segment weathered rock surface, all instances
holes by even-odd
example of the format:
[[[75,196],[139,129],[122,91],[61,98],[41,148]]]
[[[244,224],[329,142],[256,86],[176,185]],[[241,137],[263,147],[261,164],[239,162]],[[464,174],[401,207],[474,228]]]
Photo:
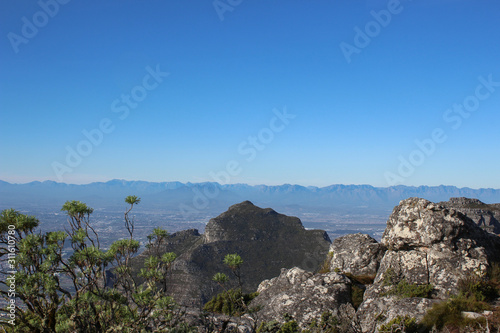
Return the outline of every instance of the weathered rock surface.
[[[452,208],[462,213],[474,221],[479,226],[488,232],[500,235],[500,204],[486,204],[477,199],[472,199],[461,197],[456,198],[452,198],[447,202],[440,202],[439,205],[450,209]]]
[[[263,308],[257,313],[258,321],[267,321],[276,320],[282,322],[284,314],[290,314],[304,330],[314,320],[320,323],[322,313],[328,311],[338,318],[342,332],[357,332],[357,325],[353,320],[356,312],[351,304],[350,288],[352,283],[345,275],[333,272],[324,274],[314,274],[296,267],[291,269],[282,269],[280,275],[270,280],[263,281],[258,288],[259,295],[249,306],[259,306]]]
[[[359,234],[351,234],[335,239],[330,246],[330,252],[331,256],[330,267],[331,271],[338,269],[343,272],[352,274],[353,275],[375,275],[378,269],[385,250],[383,246],[367,234],[357,233]]]
[[[413,317],[420,321],[423,318],[426,312],[437,300],[422,298],[399,298],[392,296],[387,296],[385,297],[373,297],[366,299],[356,312],[356,320],[358,320],[361,328],[361,332],[375,332],[379,327],[400,316],[402,317],[407,316]]]
[[[238,253],[244,261],[241,270],[244,292],[254,292],[261,281],[277,276],[282,268],[298,267],[313,271],[318,269],[328,252],[330,241],[325,231],[317,230],[305,230],[300,219],[280,214],[271,209],[262,209],[246,201],[232,206],[225,212],[209,221],[202,236],[195,229],[171,234],[162,252],[174,252],[179,254],[169,280],[170,291],[178,303],[190,307],[200,307],[222,290],[211,280],[215,273],[222,272],[232,279],[232,271],[222,262],[226,254]],[[145,254],[136,259],[135,264],[141,264]],[[233,284],[228,287],[236,286],[233,278]]]
[[[433,299],[444,299],[457,292],[457,281],[470,273],[485,272],[491,262],[498,260],[500,253],[500,238],[481,229],[469,218],[461,212],[418,198],[412,198],[402,201],[393,211],[388,220],[381,244],[387,248],[379,268],[373,285],[369,286],[365,293],[363,302],[356,313],[363,332],[372,332],[380,325],[392,320],[398,315],[408,315],[420,319],[435,300],[423,298],[413,298],[401,299],[396,296],[384,295],[393,288],[391,284],[396,284],[404,279],[410,284],[425,285],[431,284],[434,286]]]

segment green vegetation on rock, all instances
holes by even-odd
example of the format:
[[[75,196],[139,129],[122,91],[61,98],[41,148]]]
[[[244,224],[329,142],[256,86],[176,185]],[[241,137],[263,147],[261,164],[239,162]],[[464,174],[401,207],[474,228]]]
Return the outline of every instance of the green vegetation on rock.
[[[432,292],[434,288],[432,284],[419,285],[415,284],[411,284],[406,281],[406,279],[403,279],[395,285],[393,285],[391,290],[385,293],[384,295],[392,296],[396,296],[402,298],[420,297],[423,298],[430,298]]]
[[[446,326],[456,327],[454,328],[462,327],[474,324],[474,320],[464,318],[462,315],[462,311],[481,312],[490,308],[490,306],[486,303],[462,296],[457,296],[449,299],[449,300],[438,303],[428,310],[422,322],[426,327],[430,329],[434,327],[441,329]]]
[[[203,309],[206,311],[215,313],[224,314],[231,316],[240,316],[244,314],[248,309],[248,305],[259,293],[242,294],[241,289],[230,289],[219,294],[213,297],[210,301],[206,303]],[[242,300],[244,305],[239,301]]]
[[[322,313],[320,321],[314,319],[306,330],[302,330],[299,326],[297,322],[293,317],[286,313],[283,315],[284,323],[281,323],[275,320],[267,322],[262,322],[257,330],[257,333],[341,333],[343,330],[337,317],[330,312],[328,311]]]
[[[432,308],[428,310],[422,322],[428,329],[435,327],[438,329],[454,329],[465,328],[480,331],[485,327],[485,318],[473,319],[465,318],[461,312],[476,312],[480,313],[486,310],[495,310],[495,315],[490,325],[494,328],[500,329],[500,310],[495,308],[488,302],[494,300],[500,293],[500,267],[497,263],[493,263],[485,275],[473,273],[458,281],[459,294],[444,301],[436,304]]]
[[[413,333],[426,332],[425,328],[421,324],[417,323],[416,319],[412,317],[406,316],[397,316],[397,317],[385,324],[380,326],[378,329],[378,333]]]

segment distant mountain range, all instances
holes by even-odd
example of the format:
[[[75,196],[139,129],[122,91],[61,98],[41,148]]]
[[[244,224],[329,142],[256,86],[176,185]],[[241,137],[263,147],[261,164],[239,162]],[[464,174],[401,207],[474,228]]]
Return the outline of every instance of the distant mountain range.
[[[209,182],[202,183],[158,182],[113,180],[106,182],[96,182],[84,185],[67,184],[50,181],[16,184],[0,181],[0,208],[12,207],[18,209],[26,208],[30,206],[53,206],[61,207],[66,200],[81,200],[95,207],[123,207],[125,196],[136,195],[142,198],[141,207],[175,210],[188,215],[195,212],[214,212],[219,213],[236,203],[248,200],[259,206],[278,208],[285,207],[303,211],[340,211],[344,214],[360,210],[378,212],[391,210],[401,200],[411,197],[420,197],[434,202],[447,201],[452,197],[461,197],[476,198],[486,203],[500,203],[500,189],[484,188],[479,189],[459,188],[452,186],[407,186],[377,187],[366,185],[333,185],[325,187],[303,186],[286,184],[277,186],[236,184],[223,185]]]

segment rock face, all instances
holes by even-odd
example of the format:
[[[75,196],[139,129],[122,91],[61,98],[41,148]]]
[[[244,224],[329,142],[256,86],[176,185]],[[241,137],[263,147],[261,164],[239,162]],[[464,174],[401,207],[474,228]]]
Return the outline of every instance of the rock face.
[[[421,319],[429,307],[438,299],[444,299],[457,292],[457,282],[469,273],[485,272],[490,263],[496,260],[500,254],[500,238],[481,229],[469,218],[461,212],[418,198],[412,198],[402,201],[393,211],[387,222],[387,227],[380,243],[387,248],[379,268],[373,285],[369,286],[365,293],[363,302],[356,313],[363,332],[373,332],[376,327],[389,321],[399,315],[408,315]],[[385,294],[403,279],[412,284],[421,285],[434,285],[433,299],[421,298],[403,298]]]
[[[346,273],[350,273],[353,275],[376,275],[376,274],[385,251],[384,247],[371,237],[368,235],[359,233],[357,234],[351,234],[335,239],[330,246],[330,253],[331,257],[330,266],[331,271],[339,270]]]
[[[282,269],[280,275],[270,280],[263,281],[258,288],[259,296],[253,300],[250,306],[262,306],[261,310],[257,313],[259,321],[268,321],[275,320],[283,322],[284,314],[290,314],[302,329],[306,329],[313,320],[320,322],[322,313],[329,311],[340,321],[341,332],[357,332],[358,328],[354,321],[355,311],[351,303],[351,298],[350,294],[351,282],[345,275],[333,272],[324,274],[314,274],[296,267],[291,269]]]
[[[488,232],[500,235],[500,204],[486,204],[477,199],[472,199],[461,197],[456,198],[452,198],[447,202],[440,202],[439,205],[450,209],[452,208],[462,213],[474,221],[479,226]]]
[[[238,253],[244,261],[241,272],[244,292],[254,292],[261,281],[277,276],[282,268],[291,268],[296,266],[311,271],[317,270],[327,254],[331,242],[325,231],[317,230],[305,230],[300,219],[280,214],[271,209],[262,209],[246,201],[232,206],[225,212],[209,221],[202,236],[195,230],[187,230],[170,235],[163,251],[178,254],[169,282],[170,290],[177,302],[188,307],[200,307],[221,291],[218,285],[211,280],[215,273],[222,272],[232,279],[230,287],[236,286],[232,271],[222,262],[226,254]],[[143,257],[139,256],[136,262],[142,261]]]

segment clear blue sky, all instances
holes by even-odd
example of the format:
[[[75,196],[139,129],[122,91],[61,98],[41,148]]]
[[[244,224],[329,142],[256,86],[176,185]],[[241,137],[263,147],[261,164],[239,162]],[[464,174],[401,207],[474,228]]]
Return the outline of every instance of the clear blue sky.
[[[39,1],[1,1],[0,6],[0,111],[0,179],[12,182],[47,180],[81,183],[114,179],[197,182],[217,180],[210,175],[231,172],[223,181],[257,184],[295,184],[324,186],[337,183],[388,186],[395,182],[406,185],[447,185],[500,188],[500,2],[491,0],[433,0],[393,1],[219,0],[215,9],[213,0],[173,1],[153,0],[67,1],[45,0]],[[81,132],[95,130],[92,144]],[[469,111],[452,108],[465,102]],[[276,118],[286,108],[289,119]],[[68,159],[68,149],[82,154]],[[422,148],[415,143],[416,139],[428,144]]]

